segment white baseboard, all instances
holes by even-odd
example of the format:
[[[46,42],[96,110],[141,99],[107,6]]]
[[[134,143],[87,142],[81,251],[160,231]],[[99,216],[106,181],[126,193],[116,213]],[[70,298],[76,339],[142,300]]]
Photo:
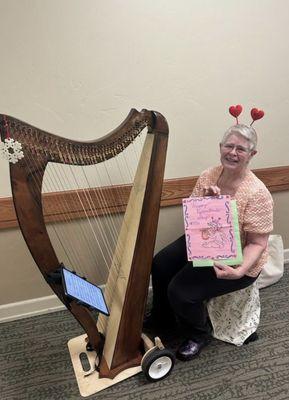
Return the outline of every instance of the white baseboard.
[[[55,294],[50,296],[42,297],[19,302],[2,305],[0,307],[0,323],[7,322],[15,320],[54,312],[64,310],[65,306],[59,300]],[[284,262],[289,264],[289,249],[284,249]]]
[[[15,320],[53,312],[63,310],[66,308],[60,301],[56,295],[47,296],[18,302],[2,305],[0,307],[0,323],[7,322]]]

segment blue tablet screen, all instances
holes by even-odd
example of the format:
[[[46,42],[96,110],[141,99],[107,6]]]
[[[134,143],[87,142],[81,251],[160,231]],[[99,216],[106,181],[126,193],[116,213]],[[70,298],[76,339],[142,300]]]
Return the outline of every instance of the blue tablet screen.
[[[64,280],[64,286],[66,294],[90,306],[107,315],[109,315],[109,311],[105,302],[104,296],[101,288],[98,287],[89,282],[66,269],[63,267],[62,272]]]

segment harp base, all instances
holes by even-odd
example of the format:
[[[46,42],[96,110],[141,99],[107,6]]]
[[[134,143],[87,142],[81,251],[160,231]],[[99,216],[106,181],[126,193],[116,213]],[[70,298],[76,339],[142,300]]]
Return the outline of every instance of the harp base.
[[[72,339],[68,342],[68,346],[76,378],[81,396],[86,397],[105,389],[117,383],[141,372],[142,368],[140,366],[129,368],[119,373],[116,377],[112,379],[106,378],[99,378],[99,374],[94,368],[97,355],[95,351],[87,351],[86,348],[87,340],[86,342],[87,335],[86,334],[79,336]],[[91,370],[89,371],[84,371],[80,358],[80,354],[86,354]]]

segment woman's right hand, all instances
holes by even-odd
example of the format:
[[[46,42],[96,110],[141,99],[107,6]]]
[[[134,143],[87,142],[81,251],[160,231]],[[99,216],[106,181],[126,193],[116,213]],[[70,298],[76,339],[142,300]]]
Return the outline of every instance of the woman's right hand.
[[[208,187],[205,187],[203,190],[203,195],[206,196],[219,196],[221,195],[221,191],[219,187],[218,186],[214,186],[212,185]]]

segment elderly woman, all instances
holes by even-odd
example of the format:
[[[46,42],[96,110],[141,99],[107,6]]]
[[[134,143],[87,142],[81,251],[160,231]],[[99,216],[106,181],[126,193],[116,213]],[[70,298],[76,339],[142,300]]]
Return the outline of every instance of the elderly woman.
[[[176,320],[180,323],[187,338],[177,351],[177,357],[184,361],[193,359],[208,342],[210,335],[210,326],[207,316],[205,301],[211,298],[242,289],[252,284],[256,279],[266,261],[268,237],[273,228],[273,203],[271,195],[263,183],[248,168],[249,161],[256,155],[257,136],[254,127],[238,124],[231,127],[225,134],[220,144],[220,157],[221,165],[205,170],[200,176],[193,191],[192,196],[213,196],[222,194],[231,196],[237,203],[240,233],[243,251],[243,264],[232,267],[216,261],[212,268],[193,267],[191,262],[187,262],[186,244],[184,235],[158,253],[154,258],[152,267],[153,305],[150,316],[146,319],[144,327],[155,326],[172,326]]]

